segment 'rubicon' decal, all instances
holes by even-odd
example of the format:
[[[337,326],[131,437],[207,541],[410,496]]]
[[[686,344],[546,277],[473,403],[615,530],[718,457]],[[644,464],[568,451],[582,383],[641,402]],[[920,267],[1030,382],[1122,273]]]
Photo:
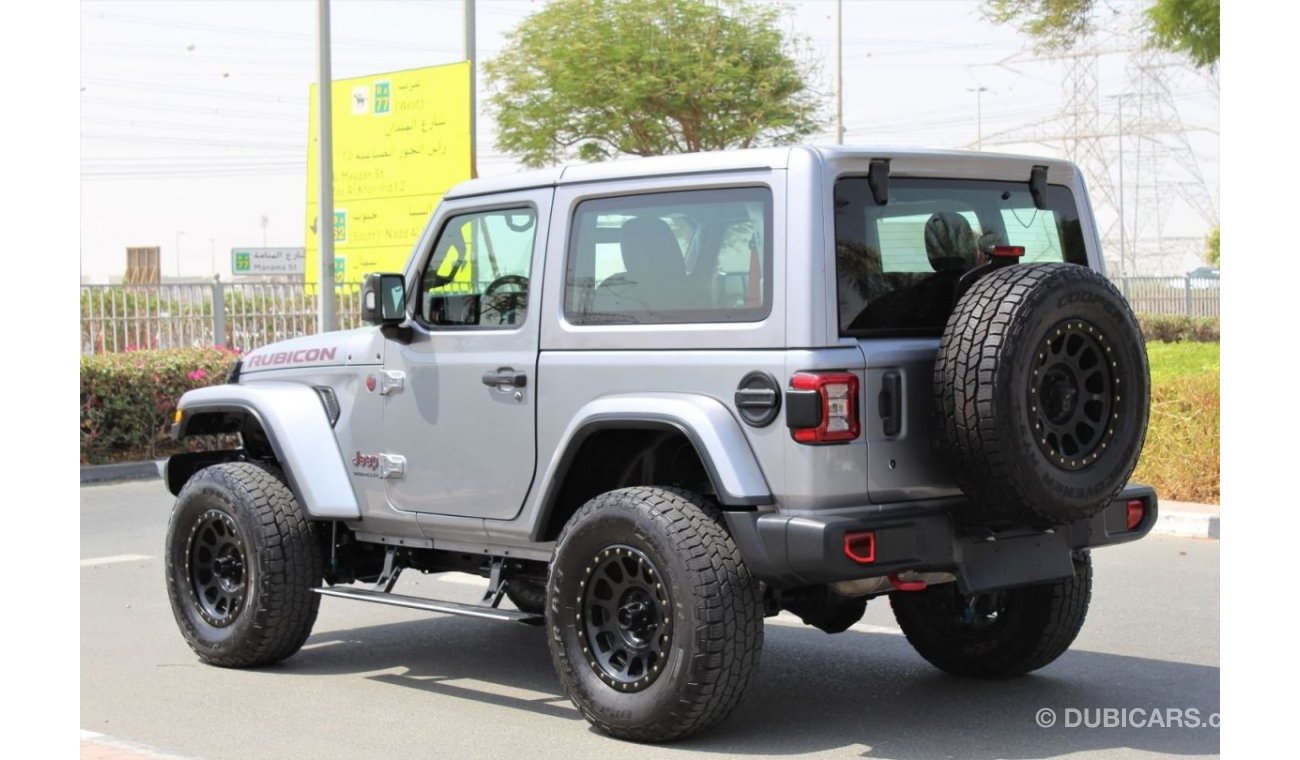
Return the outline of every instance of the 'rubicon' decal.
[[[337,347],[325,347],[261,354],[255,353],[246,358],[244,366],[245,369],[274,366],[309,364],[334,360],[337,352]]]

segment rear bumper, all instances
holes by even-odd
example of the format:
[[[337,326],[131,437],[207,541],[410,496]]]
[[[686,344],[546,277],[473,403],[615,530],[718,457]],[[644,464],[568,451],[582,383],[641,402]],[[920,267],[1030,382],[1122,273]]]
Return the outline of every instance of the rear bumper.
[[[1032,531],[979,535],[958,532],[950,513],[961,506],[961,500],[901,505],[877,505],[823,514],[788,515],[777,512],[725,512],[728,527],[751,573],[773,586],[786,588],[889,575],[906,571],[953,572],[963,592],[973,593],[1068,577],[1073,574],[1072,553],[1078,550],[1128,542],[1147,535],[1159,515],[1156,491],[1148,486],[1129,486],[1106,508],[1089,519],[1065,525],[1051,532]],[[844,554],[845,533],[874,531],[874,562],[860,565]],[[1127,503],[1139,499],[1145,506],[1142,521],[1132,530],[1127,529]]]

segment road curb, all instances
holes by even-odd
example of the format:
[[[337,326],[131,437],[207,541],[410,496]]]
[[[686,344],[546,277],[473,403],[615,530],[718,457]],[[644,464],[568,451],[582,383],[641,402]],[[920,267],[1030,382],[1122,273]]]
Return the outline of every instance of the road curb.
[[[1220,539],[1220,518],[1218,513],[1183,511],[1162,511],[1161,511],[1150,533],[1169,536]]]
[[[158,479],[162,477],[165,460],[119,463],[81,467],[80,476],[80,484],[85,485],[105,484],[120,482]]]

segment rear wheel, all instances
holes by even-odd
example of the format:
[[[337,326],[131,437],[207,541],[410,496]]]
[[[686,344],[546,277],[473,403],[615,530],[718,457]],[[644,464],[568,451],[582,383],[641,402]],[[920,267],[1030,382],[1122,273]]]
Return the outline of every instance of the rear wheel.
[[[319,596],[311,590],[320,584],[323,571],[320,542],[277,470],[248,462],[229,462],[206,468],[193,476],[179,494],[168,528],[166,552],[166,581],[173,613],[185,640],[204,662],[227,667],[252,667],[273,663],[296,653],[309,635],[319,608]]]
[[[889,597],[897,622],[916,651],[934,666],[960,677],[996,678],[1022,675],[1051,663],[1068,649],[1083,625],[1090,599],[1092,572],[1090,555],[1082,553],[1075,558],[1074,576],[1053,582],[972,595],[959,594],[956,582],[933,586],[919,592],[894,592]]]
[[[585,717],[599,730],[617,737],[641,741],[667,741],[701,732],[721,722],[736,706],[761,655],[763,616],[758,586],[745,567],[715,508],[699,495],[675,489],[637,487],[613,491],[592,499],[569,520],[559,538],[548,586],[547,622],[552,657],[566,692]]]

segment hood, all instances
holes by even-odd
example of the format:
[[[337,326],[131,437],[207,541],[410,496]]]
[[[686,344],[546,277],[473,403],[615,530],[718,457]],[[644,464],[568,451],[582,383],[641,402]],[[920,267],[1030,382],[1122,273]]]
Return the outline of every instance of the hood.
[[[378,327],[364,327],[357,329],[302,337],[270,344],[250,352],[243,357],[241,372],[249,373],[280,369],[293,369],[364,364],[382,364],[384,340]]]

